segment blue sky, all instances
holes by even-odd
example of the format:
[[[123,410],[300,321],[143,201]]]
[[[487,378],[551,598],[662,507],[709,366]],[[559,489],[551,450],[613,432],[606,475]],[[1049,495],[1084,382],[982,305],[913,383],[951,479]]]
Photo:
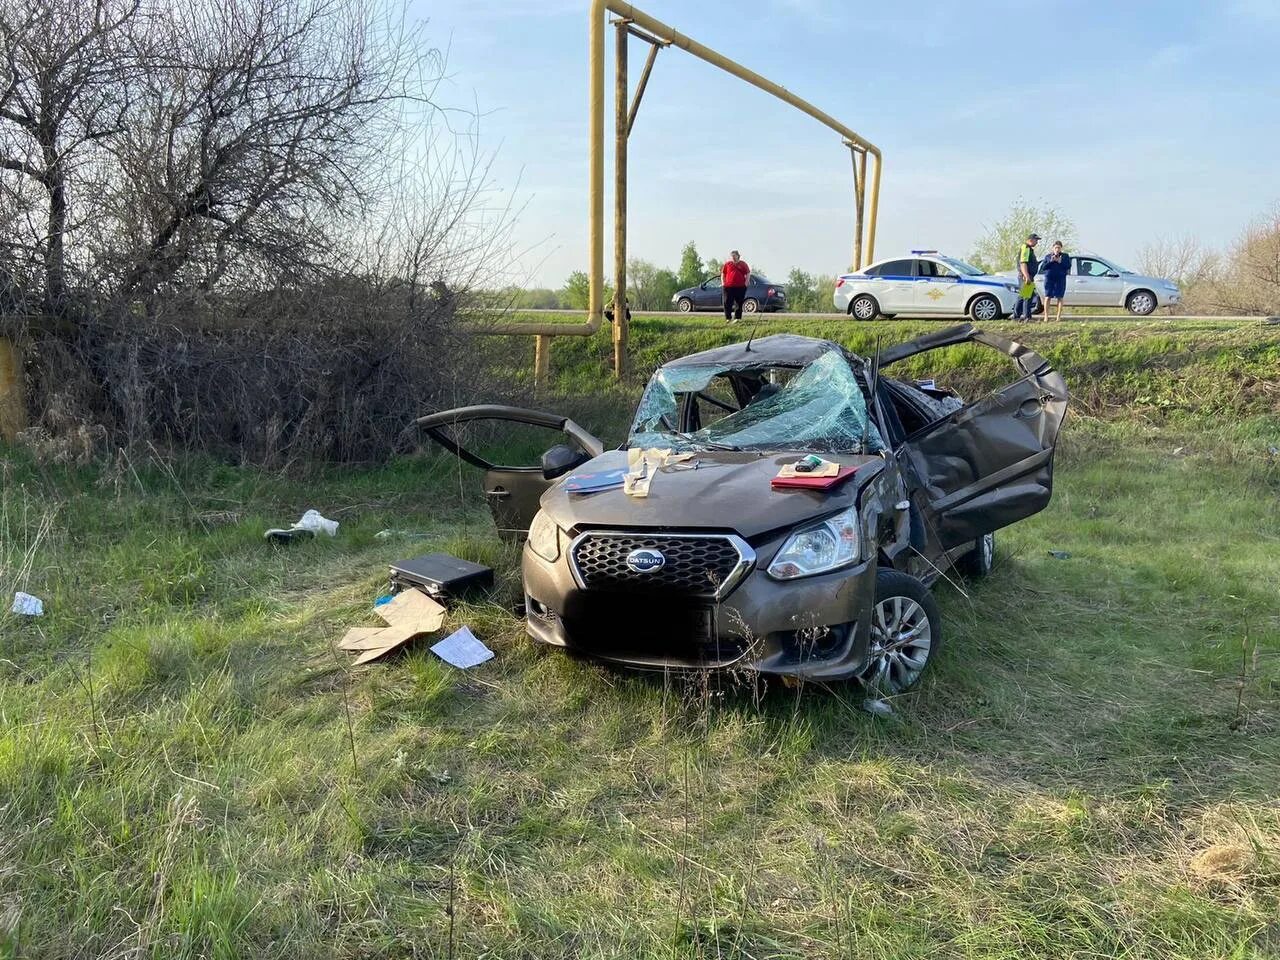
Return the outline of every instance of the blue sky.
[[[959,255],[1018,197],[1054,205],[1076,222],[1082,246],[1127,263],[1153,237],[1191,234],[1221,247],[1280,196],[1276,157],[1280,155],[1280,0],[1077,3],[791,0],[746,0],[725,4],[647,0],[640,8],[809,99],[881,147],[885,158],[878,257],[926,245]],[[793,109],[676,49],[660,53],[630,144],[630,254],[673,266],[685,241],[695,240],[702,255],[722,257],[732,247],[779,279],[793,266],[830,275],[847,267],[852,226],[850,160],[835,134]],[[493,181],[521,207],[512,275],[527,284],[555,286],[586,263],[586,0],[411,0],[431,42],[449,49],[449,77],[438,93],[442,103],[480,109],[482,146],[496,153]],[[633,76],[647,47],[635,40],[631,52]],[[605,121],[612,140],[612,103]]]

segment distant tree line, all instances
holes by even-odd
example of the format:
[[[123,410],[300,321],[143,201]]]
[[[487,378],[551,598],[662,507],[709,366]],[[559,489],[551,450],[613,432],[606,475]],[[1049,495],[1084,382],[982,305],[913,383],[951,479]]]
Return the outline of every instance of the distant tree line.
[[[679,264],[674,270],[657,266],[650,261],[639,258],[628,259],[628,304],[633,311],[661,311],[673,309],[672,297],[677,291],[697,285],[709,278],[719,277],[723,264],[716,258],[703,259],[691,240],[683,247]],[[588,297],[588,275],[583,271],[574,271],[561,288],[509,288],[503,299],[517,309],[543,309],[586,310]],[[828,312],[832,310],[831,298],[836,278],[812,274],[794,267],[785,278],[770,277],[786,288],[790,309],[794,312]],[[613,299],[613,285],[606,281],[605,302]],[[757,274],[769,275],[759,264],[751,264]]]
[[[1182,303],[1168,311],[1177,314],[1251,314],[1280,315],[1280,206],[1280,201],[1250,224],[1224,252],[1211,249],[1191,235],[1159,238],[1139,249],[1135,267],[1141,274],[1172,279],[1182,288]],[[981,269],[993,273],[1014,269],[1018,247],[1032,231],[1041,234],[1046,245],[1060,239],[1069,253],[1075,251],[1078,233],[1072,220],[1051,205],[1037,205],[1018,198],[1000,220],[988,225],[965,259]],[[628,302],[634,311],[672,310],[672,294],[720,274],[721,262],[713,258],[703,261],[693,241],[685,244],[677,270],[662,268],[640,258],[628,261]],[[586,310],[588,279],[585,272],[575,271],[561,289],[509,289],[504,299],[516,308]],[[837,278],[792,268],[785,278],[772,277],[785,287],[790,311],[802,313],[831,312],[833,288]],[[612,286],[606,284],[606,303],[613,297]],[[1107,250],[1090,251],[1105,255]]]

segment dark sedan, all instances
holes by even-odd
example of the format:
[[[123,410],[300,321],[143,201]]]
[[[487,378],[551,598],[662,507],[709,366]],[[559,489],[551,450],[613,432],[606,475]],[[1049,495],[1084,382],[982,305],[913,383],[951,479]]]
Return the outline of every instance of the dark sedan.
[[[785,288],[764,277],[753,273],[750,277],[742,310],[747,313],[780,311],[787,309]],[[681,312],[692,312],[698,310],[721,310],[723,306],[721,277],[711,277],[696,286],[683,289],[672,295],[672,304]]]

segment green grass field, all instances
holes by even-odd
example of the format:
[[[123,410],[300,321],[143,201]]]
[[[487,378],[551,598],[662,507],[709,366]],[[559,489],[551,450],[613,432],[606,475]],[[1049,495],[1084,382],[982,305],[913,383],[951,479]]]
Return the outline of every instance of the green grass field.
[[[946,642],[936,671],[886,719],[863,713],[854,687],[747,689],[613,672],[532,646],[508,610],[519,594],[516,554],[493,538],[471,471],[434,454],[367,469],[317,468],[289,478],[197,460],[145,465],[124,457],[84,470],[35,464],[19,451],[0,455],[0,957],[952,958],[1260,958],[1280,955],[1280,364],[1280,329],[1153,321],[1099,329],[1044,324],[1017,332],[1061,366],[1080,403],[1064,429],[1053,504],[1043,514],[999,533],[996,571],[984,583],[939,586]],[[453,609],[449,625],[470,624],[498,657],[465,675],[421,651],[358,671],[332,645],[350,625],[369,624],[390,560],[440,548],[497,566],[494,602]],[[618,438],[639,379],[614,388],[603,372],[608,338],[555,343],[556,396],[546,398]],[[702,319],[686,325],[635,324],[637,372],[668,356],[737,338]],[[893,322],[866,328],[775,319],[761,329],[827,334],[864,351],[873,332],[892,342],[931,325]],[[260,535],[310,506],[343,523],[338,537],[277,549]],[[1003,373],[973,352],[953,351],[939,373],[969,388],[998,383]],[[44,597],[47,616],[23,621],[6,612],[15,588]],[[494,342],[496,379],[525,375],[515,364],[527,343]]]

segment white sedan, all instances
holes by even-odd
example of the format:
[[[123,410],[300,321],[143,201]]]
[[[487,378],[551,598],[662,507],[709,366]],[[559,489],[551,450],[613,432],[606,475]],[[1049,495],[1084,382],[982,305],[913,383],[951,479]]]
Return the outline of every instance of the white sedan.
[[[1008,278],[989,275],[971,264],[931,251],[912,251],[911,257],[882,260],[859,271],[838,277],[833,297],[833,306],[859,320],[871,320],[879,316],[888,318],[898,314],[968,316],[978,322],[987,322],[1011,314],[1018,299],[1018,286]]]
[[[1093,306],[1122,307],[1132,314],[1140,316],[1150,315],[1157,307],[1173,305],[1180,301],[1180,292],[1176,283],[1168,279],[1138,275],[1094,254],[1071,254],[1072,261],[1066,280],[1064,304],[1071,306]],[[1039,273],[1035,279],[1040,296],[1044,297],[1044,277]],[[1017,275],[1011,271],[1000,276],[1013,280]]]

